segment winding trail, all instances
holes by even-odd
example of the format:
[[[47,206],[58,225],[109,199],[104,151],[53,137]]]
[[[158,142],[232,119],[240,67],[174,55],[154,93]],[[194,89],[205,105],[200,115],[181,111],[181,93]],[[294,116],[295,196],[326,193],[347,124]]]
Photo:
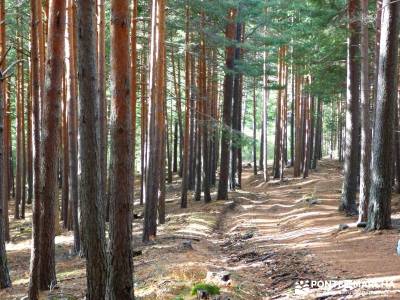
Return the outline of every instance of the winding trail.
[[[180,195],[171,186],[171,198],[167,204],[169,217],[167,224],[161,227],[157,242],[153,245],[144,245],[144,255],[136,268],[140,284],[147,289],[153,280],[156,287],[147,295],[157,295],[156,299],[171,299],[170,295],[188,295],[188,286],[196,282],[214,281],[213,273],[229,272],[232,276],[229,284],[216,281],[222,288],[222,292],[234,299],[400,299],[400,259],[396,254],[400,202],[398,196],[394,196],[394,229],[385,232],[367,233],[356,227],[356,219],[345,217],[337,211],[342,179],[340,163],[324,160],[308,179],[293,179],[289,169],[285,181],[263,182],[262,175],[254,176],[251,169],[244,169],[242,189],[231,193],[229,202],[218,201],[208,204],[192,202],[186,212],[175,208]],[[182,249],[182,240],[192,240],[192,250]],[[317,289],[309,286],[313,281],[326,285]],[[339,224],[347,224],[349,229],[339,230]],[[159,290],[165,287],[165,294]],[[150,258],[155,259],[149,263]]]

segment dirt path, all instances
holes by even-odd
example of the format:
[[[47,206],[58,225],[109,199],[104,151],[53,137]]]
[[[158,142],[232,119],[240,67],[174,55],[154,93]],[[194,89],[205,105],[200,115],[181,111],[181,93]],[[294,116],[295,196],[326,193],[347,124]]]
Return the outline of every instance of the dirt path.
[[[396,194],[393,199],[394,209],[394,229],[389,231],[373,233],[367,233],[356,227],[356,219],[344,217],[337,210],[342,180],[340,164],[324,160],[315,172],[307,179],[287,179],[284,183],[277,182],[263,183],[261,176],[256,176],[246,173],[243,192],[235,194],[236,210],[225,222],[226,226],[224,230],[228,237],[250,231],[254,236],[238,247],[233,247],[233,256],[248,251],[253,251],[262,259],[258,265],[247,264],[249,278],[256,278],[256,285],[262,287],[260,295],[266,297],[298,299],[325,297],[333,299],[360,298],[358,299],[375,298],[379,299],[386,298],[399,299],[400,276],[400,258],[396,255],[399,227],[399,198]],[[339,230],[339,224],[347,224],[349,228],[343,231]],[[321,288],[309,288],[311,281],[313,286],[319,285]]]
[[[235,299],[400,299],[400,293],[400,261],[395,252],[398,238],[398,217],[399,197],[394,196],[394,230],[377,233],[366,233],[355,226],[356,219],[344,217],[337,210],[342,180],[340,164],[324,160],[308,179],[294,179],[290,177],[282,183],[278,181],[272,181],[267,184],[263,183],[261,175],[253,176],[250,170],[245,170],[242,190],[230,194],[230,202],[213,202],[210,206],[192,202],[190,209],[183,213],[174,208],[176,199],[170,202],[170,220],[160,235],[157,249],[146,254],[142,259],[146,260],[150,256],[158,257],[160,248],[164,247],[163,235],[175,230],[185,237],[195,236],[193,243],[193,250],[182,250],[180,246],[182,240],[169,239],[168,246],[176,249],[167,258],[169,271],[161,272],[161,278],[186,269],[183,280],[178,275],[175,282],[168,282],[163,293],[155,287],[147,299],[172,299],[172,295],[182,295],[184,299],[188,299],[189,289],[195,282],[207,282],[211,272],[228,272],[232,275],[229,287],[222,285],[224,293]],[[157,258],[153,268],[154,274],[166,266]],[[181,283],[181,288],[172,292],[167,287],[176,286],[177,281]],[[339,230],[339,224],[347,224],[349,229]],[[148,283],[145,279],[142,283],[148,287]]]

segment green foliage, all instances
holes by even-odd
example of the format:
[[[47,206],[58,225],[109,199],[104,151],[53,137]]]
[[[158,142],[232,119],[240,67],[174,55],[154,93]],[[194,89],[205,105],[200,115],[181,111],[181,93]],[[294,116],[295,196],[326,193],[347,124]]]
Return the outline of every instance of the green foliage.
[[[197,283],[192,289],[192,295],[196,295],[198,291],[202,290],[207,291],[209,295],[216,295],[220,294],[220,289],[218,286],[210,284],[202,283]]]

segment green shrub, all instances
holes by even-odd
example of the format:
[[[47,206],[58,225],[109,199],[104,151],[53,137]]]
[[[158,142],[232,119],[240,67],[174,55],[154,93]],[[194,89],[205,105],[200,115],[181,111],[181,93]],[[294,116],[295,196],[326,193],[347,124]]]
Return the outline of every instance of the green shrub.
[[[220,289],[218,286],[204,283],[197,283],[192,289],[192,295],[196,295],[199,290],[203,290],[208,292],[209,295],[216,295],[220,294]]]

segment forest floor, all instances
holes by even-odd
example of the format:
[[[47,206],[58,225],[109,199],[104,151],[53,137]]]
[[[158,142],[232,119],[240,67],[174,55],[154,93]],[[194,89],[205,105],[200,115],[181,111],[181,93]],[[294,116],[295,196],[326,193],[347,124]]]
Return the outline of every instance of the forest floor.
[[[135,257],[135,291],[137,299],[195,299],[190,294],[193,286],[198,283],[213,283],[220,286],[222,294],[234,299],[400,299],[400,259],[396,254],[400,225],[400,196],[393,195],[393,230],[372,233],[356,227],[356,219],[344,216],[337,211],[342,179],[340,163],[324,159],[308,179],[293,179],[289,168],[286,180],[264,183],[261,175],[254,176],[250,168],[244,168],[242,190],[230,193],[230,201],[214,201],[209,204],[190,201],[188,210],[179,209],[180,183],[176,177],[173,184],[167,186],[167,223],[159,227],[158,237],[154,242],[144,245],[141,241],[141,218],[134,221],[134,248],[142,254]],[[85,270],[83,258],[71,256],[72,234],[66,232],[56,238],[56,247],[58,284],[50,293],[43,294],[43,299],[83,299],[85,286]],[[7,245],[9,265],[14,287],[0,292],[0,299],[19,299],[25,295],[29,278],[30,234],[30,214],[25,220],[11,220],[12,242]],[[142,215],[141,207],[135,206],[135,214]],[[229,274],[229,280],[223,281],[220,276]],[[341,224],[350,226],[339,229]]]

